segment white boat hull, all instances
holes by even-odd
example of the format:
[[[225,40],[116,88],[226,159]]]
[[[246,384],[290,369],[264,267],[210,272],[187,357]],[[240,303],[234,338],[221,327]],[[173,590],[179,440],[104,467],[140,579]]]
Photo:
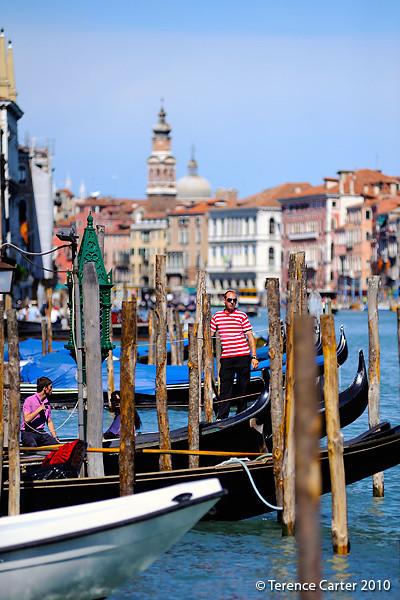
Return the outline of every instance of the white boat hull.
[[[205,481],[177,485],[136,495],[71,507],[38,512],[14,517],[3,517],[0,521],[0,580],[1,598],[5,600],[92,600],[106,597],[128,579],[137,575],[154,562],[158,556],[169,548],[196,523],[215,503],[222,493],[221,485],[216,478]],[[177,501],[173,499],[183,494],[183,501]]]

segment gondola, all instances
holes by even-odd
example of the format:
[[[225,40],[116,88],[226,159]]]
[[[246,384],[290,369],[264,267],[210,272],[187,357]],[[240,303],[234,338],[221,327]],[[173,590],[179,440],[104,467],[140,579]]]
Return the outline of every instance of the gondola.
[[[199,428],[199,449],[208,451],[243,452],[256,453],[272,449],[272,434],[269,387],[269,377],[268,370],[264,370],[265,387],[255,400],[250,395],[247,409],[241,413],[229,417],[223,420],[210,423],[201,421]],[[353,381],[348,388],[339,393],[338,400],[340,423],[342,428],[355,421],[364,411],[368,402],[368,380],[366,367],[362,350],[360,350],[357,372]],[[135,460],[135,469],[139,472],[158,470],[158,455],[154,454],[139,453]],[[170,431],[171,448],[175,450],[188,450],[188,427],[182,427]],[[140,451],[145,448],[159,448],[158,432],[143,433],[138,433],[136,437],[136,449]],[[109,475],[118,473],[118,453],[112,454],[106,453],[104,457],[105,473]],[[188,456],[172,455],[172,462],[173,468],[185,468],[188,463]],[[325,407],[322,399],[318,409],[321,415],[321,438],[326,435]],[[200,466],[209,466],[218,462],[220,458],[213,456],[200,456],[199,461]],[[110,448],[119,446],[119,438],[104,441],[104,447]]]
[[[76,376],[76,364],[70,356],[64,350],[44,356],[38,356],[21,369],[21,400],[35,392],[37,378],[43,375],[53,380],[52,406],[73,406],[77,401]],[[167,400],[170,405],[188,406],[188,366],[167,366]],[[155,387],[156,365],[137,364],[135,380],[135,401],[137,405],[150,406],[155,406]],[[252,371],[248,394],[254,397],[262,392],[263,386],[261,372],[262,368],[269,368],[269,357],[265,361],[262,355],[258,370]],[[348,347],[343,327],[337,348],[337,361],[339,366],[344,363],[348,355]],[[104,402],[108,406],[107,389],[107,371],[105,362],[102,367]],[[116,359],[114,366],[115,385],[118,388],[120,362]],[[320,376],[323,372],[323,357],[317,354],[316,359]],[[285,354],[283,358],[284,364],[286,360]],[[235,386],[232,394],[235,396]]]
[[[200,422],[199,449],[212,451],[261,452],[272,447],[272,434],[268,370],[262,372],[265,379],[266,387],[260,394],[256,401],[243,412],[212,423]],[[368,380],[363,351],[359,350],[359,362],[356,375],[350,386],[338,394],[338,401],[341,428],[355,421],[364,411],[368,403]],[[171,448],[181,450],[188,450],[188,427],[183,427],[170,432]],[[158,432],[141,434],[136,435],[136,446],[138,450],[145,448],[159,448]],[[158,456],[151,454],[139,454],[136,461],[136,469],[142,472],[157,469]],[[106,474],[116,473],[118,468],[118,455],[106,454],[104,460]],[[321,400],[318,410],[321,415],[321,437],[326,436],[325,404]],[[173,468],[181,468],[187,465],[187,456],[173,455],[172,460]],[[199,460],[200,465],[205,466],[216,463],[218,458],[210,456],[201,456]],[[106,447],[119,446],[119,439],[105,442]]]
[[[261,393],[263,388],[263,382],[261,372],[265,369],[269,369],[270,363],[268,356],[269,347],[262,347],[256,351],[260,361],[258,369],[252,371],[249,385],[247,390],[248,394],[254,396]],[[180,383],[168,384],[168,374],[167,376],[167,401],[169,405],[175,405],[188,406],[188,378]],[[343,326],[341,329],[341,333],[337,347],[337,362],[338,366],[342,366],[348,357],[348,345]],[[135,401],[136,405],[151,406],[155,405],[155,395],[149,394],[135,391]],[[320,354],[316,354],[316,360],[319,376],[323,375],[323,356]],[[286,355],[283,355],[284,370],[286,362]],[[233,393],[233,397],[235,397],[236,388],[234,384]],[[182,367],[175,367],[175,369],[182,369]]]
[[[198,468],[135,474],[134,492],[148,491],[182,482],[199,480],[217,476],[227,493],[205,517],[209,520],[227,520],[234,521],[248,518],[263,514],[272,510],[259,499],[248,476],[249,472],[261,496],[274,506],[276,502],[274,488],[273,462],[271,454],[260,459],[246,462],[247,472],[242,464],[238,462]],[[117,474],[99,478],[79,478],[59,480],[33,481],[23,481],[20,488],[21,512],[27,512],[112,498],[119,496],[119,479]],[[400,426],[391,429],[388,423],[384,423],[345,443],[343,453],[346,485],[350,484],[400,464]],[[327,448],[320,450],[320,460],[322,475],[322,493],[328,493],[330,489],[330,478]],[[8,482],[5,482],[1,501],[1,514],[6,514],[8,501]]]

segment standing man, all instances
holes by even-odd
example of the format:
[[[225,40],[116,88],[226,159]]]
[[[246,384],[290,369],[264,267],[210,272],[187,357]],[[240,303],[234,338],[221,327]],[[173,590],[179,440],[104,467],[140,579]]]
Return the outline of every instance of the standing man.
[[[40,377],[37,381],[37,392],[26,399],[23,405],[23,420],[21,428],[21,441],[23,446],[31,447],[51,445],[59,443],[51,416],[51,407],[49,401],[53,389],[52,382],[48,377]],[[45,432],[45,423],[47,423],[51,435]]]
[[[237,297],[235,291],[229,290],[224,293],[223,301],[225,306],[224,310],[215,313],[211,321],[211,331],[214,335],[218,329],[220,336],[222,347],[220,374],[220,390],[219,399],[227,401],[218,403],[217,419],[223,419],[229,416],[230,403],[235,375],[237,379],[238,389],[238,396],[237,413],[244,411],[246,407],[245,396],[250,379],[250,368],[256,369],[259,363],[256,354],[256,346],[250,323],[246,314],[236,309]]]

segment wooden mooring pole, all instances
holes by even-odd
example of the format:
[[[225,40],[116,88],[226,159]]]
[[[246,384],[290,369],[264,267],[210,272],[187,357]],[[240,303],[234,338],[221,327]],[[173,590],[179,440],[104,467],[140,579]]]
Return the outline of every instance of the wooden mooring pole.
[[[178,365],[177,350],[177,345],[175,340],[174,327],[173,312],[173,308],[169,307],[167,310],[167,322],[169,338],[171,351],[171,365]]]
[[[188,362],[189,374],[189,395],[188,418],[188,446],[189,450],[199,450],[199,409],[200,405],[198,379],[199,366],[197,361],[198,359],[198,341],[197,337],[198,331],[198,323],[192,323],[188,325],[189,351],[189,358]],[[189,468],[195,468],[199,466],[199,456],[189,455]]]
[[[51,321],[52,303],[52,289],[50,288],[48,289],[47,290],[47,302],[48,306],[47,311],[47,345],[48,353],[52,353],[52,325]]]
[[[86,262],[83,266],[82,286],[83,308],[83,317],[85,337],[84,341],[86,362],[86,380],[88,396],[87,409],[87,442],[90,447],[98,447],[102,446],[103,426],[103,408],[102,369],[100,333],[100,305],[98,276],[94,262]],[[104,467],[102,457],[96,453],[87,457],[88,477],[104,477]]]
[[[343,436],[341,432],[338,402],[338,381],[336,347],[334,324],[334,315],[321,315],[321,329],[324,364],[324,372],[325,380],[324,391],[327,437],[331,484],[332,504],[332,539],[334,552],[341,555],[347,555],[350,550],[347,521],[347,505],[345,475],[343,456]]]
[[[294,279],[289,279],[288,284],[286,326],[287,337],[286,348],[285,396],[285,428],[284,432],[285,438],[283,464],[283,493],[284,499],[282,519],[282,536],[293,536],[295,527],[295,458],[294,435],[294,358],[293,335],[293,323],[294,315],[299,312],[294,309],[299,306],[300,282]]]
[[[10,414],[8,448],[9,462],[9,487],[8,510],[9,515],[20,515],[20,460],[19,439],[21,415],[20,394],[20,369],[19,358],[18,325],[15,310],[11,309],[6,311],[7,317],[7,330],[9,361],[9,390]]]
[[[159,437],[160,449],[171,449],[169,423],[167,401],[166,376],[167,350],[166,352],[167,331],[166,300],[166,255],[156,255],[156,271],[155,275],[156,287],[157,340],[156,345],[157,366],[156,371],[156,400],[159,431]],[[161,470],[172,470],[172,461],[170,455],[160,455],[159,464]]]
[[[283,506],[283,476],[282,472],[283,462],[284,438],[284,416],[283,393],[283,382],[282,363],[283,345],[280,320],[280,305],[279,282],[279,278],[267,278],[266,283],[268,305],[269,337],[270,379],[270,394],[274,469],[274,474],[276,498],[276,505],[280,507]],[[277,511],[278,522],[282,522],[282,511]]]
[[[112,348],[108,353],[107,360],[106,358],[107,364],[107,393],[109,408],[111,408],[111,396],[114,391],[114,369],[113,352]],[[111,311],[110,314],[110,329],[109,327],[110,333],[110,342],[113,343],[113,335],[112,322]]]
[[[173,313],[175,326],[176,335],[177,343],[177,364],[182,366],[184,359],[184,350],[183,329],[182,324],[180,320],[179,313],[179,309],[174,309]]]
[[[154,310],[149,310],[148,320],[149,324],[149,343],[148,360],[148,364],[156,364],[156,347],[157,329],[156,316]]]
[[[215,350],[217,375],[217,379],[218,395],[220,392],[220,374],[221,360],[222,348],[220,336],[218,330],[215,335]]]
[[[46,318],[42,318],[41,321],[41,329],[42,349],[42,354],[43,356],[47,354],[47,329]]]
[[[122,306],[121,349],[121,365],[120,394],[121,404],[119,474],[120,478],[120,496],[132,494],[134,490],[134,482],[135,424],[135,373],[137,358],[137,301],[134,297],[131,301],[123,301]]]
[[[203,385],[204,407],[204,420],[208,422],[212,422],[213,416],[213,391],[214,369],[214,361],[212,347],[212,341],[210,325],[211,321],[211,317],[210,294],[203,294],[203,330],[204,344],[203,377],[204,381]]]
[[[379,331],[378,302],[378,297],[380,280],[380,276],[371,276],[369,280],[367,296],[368,313],[369,347],[369,356],[368,375],[369,381],[368,402],[369,424],[371,428],[379,424],[381,420],[380,415],[380,354]],[[384,497],[384,477],[382,472],[373,475],[373,497]]]
[[[305,251],[294,253],[289,255],[289,268],[288,277],[289,279],[294,278],[300,283],[300,290],[297,302],[298,302],[298,310],[296,310],[300,315],[304,315],[308,313],[307,290],[307,275],[305,259]]]
[[[319,455],[319,444],[321,421],[318,411],[319,400],[315,383],[317,372],[314,357],[314,328],[313,319],[308,316],[294,316],[295,409],[295,424],[294,428],[296,463],[295,487],[296,495],[296,532],[299,582],[304,583],[315,583],[315,590],[303,589],[300,595],[301,600],[318,599],[322,596],[318,585],[321,579],[320,558],[320,542],[319,499],[321,492],[321,473]]]
[[[204,335],[204,325],[203,302],[203,297],[206,292],[206,272],[203,270],[198,270],[197,277],[196,304],[195,322],[198,324],[197,333],[197,347],[198,356],[197,361],[198,369],[197,373],[198,377],[199,398],[201,398],[202,383],[201,379],[201,375],[203,368],[203,357]]]

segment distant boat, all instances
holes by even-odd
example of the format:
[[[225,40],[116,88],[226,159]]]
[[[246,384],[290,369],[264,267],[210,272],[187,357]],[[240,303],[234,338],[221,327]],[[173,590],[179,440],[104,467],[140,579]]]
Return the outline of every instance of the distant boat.
[[[217,478],[179,484],[138,494],[90,503],[2,518],[0,522],[0,587],[9,600],[93,600],[106,597],[128,579],[139,574],[148,567],[203,517],[224,493]]]
[[[258,317],[259,315],[259,311],[258,306],[254,305],[248,305],[250,306],[246,306],[243,310],[243,312],[245,312],[248,317],[253,318]]]

